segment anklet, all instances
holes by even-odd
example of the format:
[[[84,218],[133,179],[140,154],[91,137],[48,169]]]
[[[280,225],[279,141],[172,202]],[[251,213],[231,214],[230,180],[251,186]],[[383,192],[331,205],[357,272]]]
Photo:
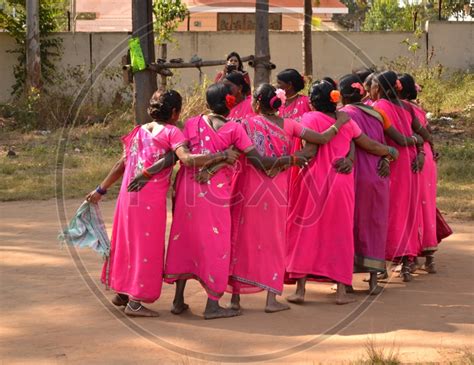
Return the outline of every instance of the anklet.
[[[142,307],[141,303],[137,309],[134,309],[132,306],[131,308],[130,301],[128,304],[127,302],[127,307],[134,312],[135,312],[139,311]]]

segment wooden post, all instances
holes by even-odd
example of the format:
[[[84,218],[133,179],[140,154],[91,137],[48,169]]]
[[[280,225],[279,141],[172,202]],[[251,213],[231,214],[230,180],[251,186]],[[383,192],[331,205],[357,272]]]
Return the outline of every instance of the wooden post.
[[[254,87],[256,87],[262,83],[268,83],[270,80],[270,69],[268,66],[270,59],[269,32],[269,18],[268,14],[269,8],[269,0],[256,0],[256,19],[255,42],[255,58],[256,56],[255,68]]]
[[[41,85],[41,66],[40,45],[39,22],[39,0],[27,0],[26,7],[26,81],[27,93],[31,92],[33,88],[39,89]]]
[[[146,64],[149,64],[155,61],[153,23],[152,0],[132,0],[132,36],[140,38],[140,42]],[[148,69],[134,73],[134,102],[135,120],[137,124],[144,124],[151,120],[147,112],[150,98],[157,89],[157,82],[155,73]]]
[[[439,0],[438,3],[438,20],[441,21],[442,19],[442,0]]]
[[[302,35],[303,51],[303,56],[302,54],[303,61],[304,75],[310,79],[312,79],[313,73],[312,47],[312,0],[304,0],[304,22]]]
[[[161,52],[160,58],[164,60],[166,63],[167,57],[167,44],[165,43],[160,44]],[[167,78],[165,75],[161,75],[161,81],[160,90],[166,90],[167,86]]]

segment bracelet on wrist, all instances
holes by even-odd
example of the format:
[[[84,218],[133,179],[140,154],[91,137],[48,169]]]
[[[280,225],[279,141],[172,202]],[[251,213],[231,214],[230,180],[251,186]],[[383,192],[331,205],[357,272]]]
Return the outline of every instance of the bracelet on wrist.
[[[205,171],[211,176],[212,176],[216,173],[210,169],[206,169]]]
[[[426,155],[425,151],[424,150],[420,150],[419,149],[418,154]]]
[[[148,179],[151,179],[153,176],[148,170],[144,168],[142,171],[142,175]]]
[[[107,192],[107,190],[100,187],[102,186],[98,185],[96,188],[96,192],[100,194],[101,195],[105,195]]]
[[[334,124],[329,127],[335,131],[335,134],[338,134],[339,130],[335,124]]]

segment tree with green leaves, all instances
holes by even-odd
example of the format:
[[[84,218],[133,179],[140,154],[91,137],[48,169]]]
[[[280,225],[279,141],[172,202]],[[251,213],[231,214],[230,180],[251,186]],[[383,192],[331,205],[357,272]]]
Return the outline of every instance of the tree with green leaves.
[[[177,29],[180,23],[183,22],[188,14],[188,10],[185,4],[180,0],[156,0],[153,5],[153,9],[155,20],[154,24],[155,40],[160,44],[168,42],[172,42],[173,38],[172,37],[173,32]]]
[[[407,31],[412,30],[412,20],[409,11],[412,9],[405,7],[401,7],[399,4],[399,0],[373,0],[369,10],[367,12],[363,26],[363,30],[368,31]]]
[[[187,7],[181,0],[156,0],[153,5],[153,11],[155,20],[154,23],[154,27],[155,41],[160,45],[161,51],[160,57],[165,60],[167,59],[167,43],[173,42],[173,34],[176,30],[181,22],[183,22],[189,14]],[[166,75],[161,75],[161,89],[166,89],[167,85],[166,79]]]
[[[40,38],[41,68],[43,84],[52,83],[55,70],[54,59],[60,56],[62,48],[62,39],[50,35],[60,29],[61,21],[64,17],[64,1],[55,0],[40,0],[39,16]],[[7,52],[18,54],[18,62],[14,67],[14,74],[16,82],[13,86],[12,95],[19,96],[23,93],[26,79],[26,19],[25,0],[8,0],[3,8],[0,8],[0,29],[3,29],[11,35],[14,39],[17,47]]]

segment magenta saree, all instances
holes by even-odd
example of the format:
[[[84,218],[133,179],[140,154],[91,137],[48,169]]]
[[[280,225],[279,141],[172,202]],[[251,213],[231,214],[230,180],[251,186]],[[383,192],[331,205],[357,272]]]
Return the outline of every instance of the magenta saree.
[[[388,228],[386,248],[386,259],[389,260],[404,256],[416,257],[420,248],[421,216],[421,211],[419,208],[419,175],[412,172],[412,162],[417,154],[415,146],[401,147],[389,138],[387,138],[387,144],[397,148],[399,151],[399,158],[390,165],[390,192],[389,209]],[[391,123],[398,131],[406,136],[411,136],[413,133],[411,127],[412,118],[410,112],[403,108],[385,99],[380,99],[374,103],[374,107],[385,112]]]
[[[219,170],[210,180],[207,184],[200,184],[195,179],[198,168],[181,166],[176,178],[173,220],[170,233],[165,270],[165,280],[168,284],[180,279],[195,279],[199,281],[211,299],[218,300],[223,294],[227,286],[231,251],[231,225],[230,206],[231,184],[234,171],[231,167],[225,167]],[[252,143],[241,126],[234,122],[228,122],[217,131],[208,123],[204,116],[196,116],[187,121],[184,128],[184,135],[188,140],[191,153],[197,154],[223,151],[233,145],[239,150],[244,151],[254,148]]]
[[[231,211],[232,221],[232,240],[231,273],[229,281],[229,291],[235,294],[252,293],[265,290],[278,294],[282,293],[285,269],[286,231],[288,188],[288,169],[271,178],[257,169],[244,158],[240,171],[237,174],[234,181]],[[301,125],[290,119],[285,119],[283,129],[259,115],[242,120],[243,126],[260,155],[277,157],[289,154],[293,137],[299,137],[304,129]]]
[[[287,231],[288,240],[286,278],[287,283],[294,283],[296,279],[306,277],[310,280],[319,279],[336,281],[350,286],[352,282],[354,252],[353,223],[354,217],[354,180],[353,173],[345,175],[337,173],[333,165],[335,161],[346,156],[349,151],[351,140],[360,136],[361,130],[354,121],[350,121],[340,129],[336,137],[327,144],[319,147],[316,157],[311,161],[308,168],[304,169],[298,176],[293,190],[289,200],[289,213]],[[301,122],[303,126],[321,133],[331,126],[336,121],[320,112],[309,112],[304,115]]]
[[[437,168],[432,149],[429,143],[425,142],[423,147],[425,154],[425,163],[423,169],[419,175],[420,202],[422,219],[421,248],[420,250],[422,255],[432,254],[437,248],[438,242],[436,232],[436,202],[437,180]],[[420,107],[412,104],[408,104],[413,108],[416,116],[422,125],[426,127],[428,123],[427,121],[426,114]]]
[[[164,249],[167,212],[166,205],[166,195],[169,187],[172,168],[168,168],[153,176],[153,179],[138,192],[128,192],[127,187],[131,180],[145,168],[152,165],[168,151],[173,150],[186,143],[184,136],[177,127],[170,125],[165,125],[155,136],[143,126],[138,126],[130,133],[122,138],[125,150],[126,160],[125,170],[114,216],[111,244],[111,252],[109,260],[104,265],[102,276],[102,281],[118,293],[129,295],[131,299],[148,303],[156,301],[160,296],[162,286]],[[109,275],[106,274],[109,265]]]
[[[389,178],[381,178],[377,172],[380,157],[368,153],[357,146],[354,167],[355,189],[354,234],[354,247],[355,251],[354,262],[356,272],[385,272],[385,247],[387,235],[389,203]],[[383,123],[373,116],[368,114],[356,105],[346,105],[340,110],[347,113],[367,136],[380,143],[385,144]]]

